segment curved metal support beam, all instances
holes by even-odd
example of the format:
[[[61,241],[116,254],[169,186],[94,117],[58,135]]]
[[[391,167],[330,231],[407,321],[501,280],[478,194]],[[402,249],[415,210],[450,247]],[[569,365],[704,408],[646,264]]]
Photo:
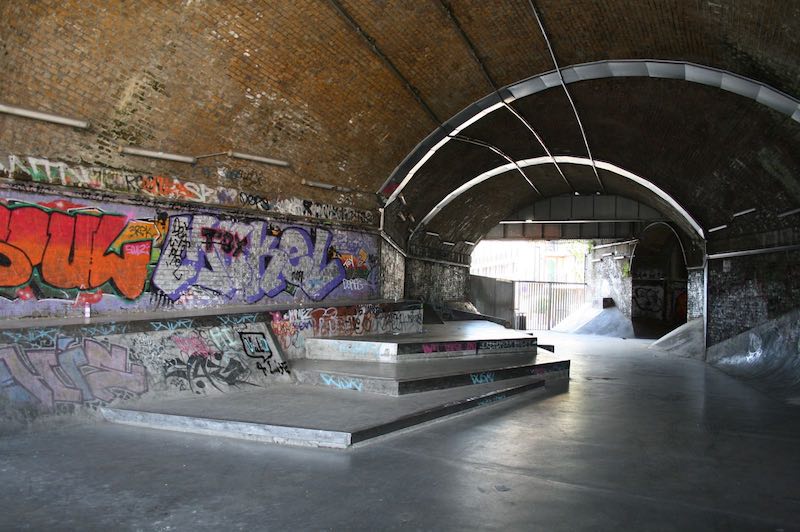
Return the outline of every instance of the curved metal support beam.
[[[596,165],[597,168],[608,171],[633,182],[647,189],[669,205],[674,211],[679,216],[690,226],[701,239],[705,238],[704,230],[684,208],[671,196],[659,187],[647,180],[620,167],[608,162],[573,156],[554,156],[557,162],[563,164],[573,164],[585,166]],[[446,196],[418,223],[409,237],[409,242],[417,232],[424,227],[449,204],[454,200],[475,186],[496,176],[515,169],[552,163],[551,157],[537,157],[537,158],[521,160],[511,164],[502,165],[479,175],[458,187]]]
[[[556,161],[551,152],[539,134],[534,129],[531,124],[514,109],[511,105],[504,101],[503,103],[506,109],[513,115],[531,132],[547,155],[551,160],[557,171],[573,194],[576,190],[570,181],[566,177],[558,163]]]
[[[509,162],[519,172],[523,178],[529,185],[539,196],[544,196],[524,172],[520,166],[509,156],[492,144],[482,141],[459,135],[457,136],[450,136],[455,139],[467,143],[480,146],[490,150]]]
[[[589,80],[622,77],[644,77],[681,80],[715,87],[753,100],[800,122],[800,100],[762,83],[727,71],[687,62],[656,60],[614,60],[575,65],[547,72],[518,82],[492,93],[464,109],[427,137],[402,161],[378,192],[392,190],[385,205],[392,203],[417,172],[434,153],[450,140],[449,135],[458,133],[472,124],[509,103],[561,85],[561,79],[566,84]],[[392,183],[397,183],[396,188],[391,188]]]
[[[548,49],[561,85],[572,110],[580,130],[582,139],[589,158],[592,162],[592,169],[598,183],[600,193],[605,191],[603,184],[596,167],[592,153],[584,127],[576,106],[573,100],[565,82],[550,39],[533,0],[529,0],[530,6],[546,44]]]

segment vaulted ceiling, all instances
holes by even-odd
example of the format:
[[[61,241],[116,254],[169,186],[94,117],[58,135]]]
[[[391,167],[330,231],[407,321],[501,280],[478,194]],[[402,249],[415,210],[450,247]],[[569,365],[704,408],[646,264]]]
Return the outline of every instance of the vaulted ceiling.
[[[602,192],[630,197],[660,209],[685,231],[722,250],[751,243],[800,241],[800,215],[779,216],[800,207],[800,65],[800,3],[787,1],[514,0],[491,2],[472,0],[285,0],[269,2],[222,0],[56,1],[0,2],[0,65],[3,75],[0,103],[86,119],[93,127],[82,132],[0,114],[0,151],[182,176],[216,185],[220,177],[187,165],[122,156],[117,145],[196,155],[235,150],[289,160],[290,169],[252,165],[236,186],[269,197],[297,196],[375,210],[386,204],[386,229],[403,246],[426,229],[454,242],[477,240],[510,213],[545,196]],[[302,186],[302,178],[353,189],[345,193]],[[492,170],[499,173],[452,197],[453,191]],[[520,89],[527,78],[544,79],[534,92]],[[569,67],[602,61],[592,72]],[[626,60],[642,60],[630,72],[619,66]],[[218,156],[207,164],[243,165]],[[447,136],[449,140],[431,154],[431,148]],[[498,103],[499,107],[479,117],[480,111]]]

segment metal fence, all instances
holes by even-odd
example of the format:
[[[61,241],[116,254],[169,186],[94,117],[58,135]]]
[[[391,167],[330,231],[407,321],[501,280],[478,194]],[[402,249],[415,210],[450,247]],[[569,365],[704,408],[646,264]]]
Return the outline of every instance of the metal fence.
[[[584,303],[586,295],[586,285],[581,283],[539,282],[527,281],[514,281],[514,305],[517,322],[515,328],[527,329],[548,330],[574,312]]]

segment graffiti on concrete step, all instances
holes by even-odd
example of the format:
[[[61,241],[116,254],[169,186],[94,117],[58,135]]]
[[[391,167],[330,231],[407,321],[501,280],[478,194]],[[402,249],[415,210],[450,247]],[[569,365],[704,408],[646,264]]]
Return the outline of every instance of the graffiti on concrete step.
[[[335,375],[331,375],[326,373],[320,373],[320,379],[324,385],[343,390],[350,390],[363,391],[363,381],[359,378]]]
[[[478,352],[484,351],[507,350],[524,350],[531,349],[535,350],[537,347],[537,338],[520,338],[518,339],[484,340],[478,341],[477,346]]]
[[[494,372],[481,372],[469,374],[472,384],[484,384],[491,383],[495,381],[496,376]]]
[[[477,342],[438,342],[434,343],[422,343],[422,352],[427,354],[431,353],[446,352],[475,351],[477,346]]]
[[[421,332],[422,324],[422,311],[420,307],[398,310],[379,304],[364,304],[352,306],[296,309],[272,312],[271,328],[281,347],[292,356],[300,355],[305,346],[305,339],[312,337],[351,336],[360,336],[378,334],[396,334]]]

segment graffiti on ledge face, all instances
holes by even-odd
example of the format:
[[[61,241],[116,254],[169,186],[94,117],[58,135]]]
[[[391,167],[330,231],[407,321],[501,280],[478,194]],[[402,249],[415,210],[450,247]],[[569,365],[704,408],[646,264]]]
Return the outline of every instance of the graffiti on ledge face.
[[[128,350],[122,346],[99,342],[88,338],[80,339],[60,337],[52,349],[26,349],[19,346],[7,346],[0,348],[0,395],[5,395],[15,402],[32,404],[44,409],[53,409],[57,403],[90,404],[106,404],[115,399],[130,399],[141,395],[147,391],[146,372],[144,366],[128,362]]]
[[[56,199],[21,194],[15,199],[0,200],[0,305],[12,301],[18,308],[7,315],[31,315],[35,310],[54,315],[53,306],[68,301],[73,308],[91,305],[101,311],[123,308],[152,309],[166,304],[190,307],[258,302],[267,299],[285,302],[320,301],[333,296],[352,298],[376,297],[379,292],[376,241],[374,236],[322,227],[277,224],[261,220],[242,220],[210,214],[189,214],[160,212],[142,207],[114,204],[93,205],[62,198]]]

